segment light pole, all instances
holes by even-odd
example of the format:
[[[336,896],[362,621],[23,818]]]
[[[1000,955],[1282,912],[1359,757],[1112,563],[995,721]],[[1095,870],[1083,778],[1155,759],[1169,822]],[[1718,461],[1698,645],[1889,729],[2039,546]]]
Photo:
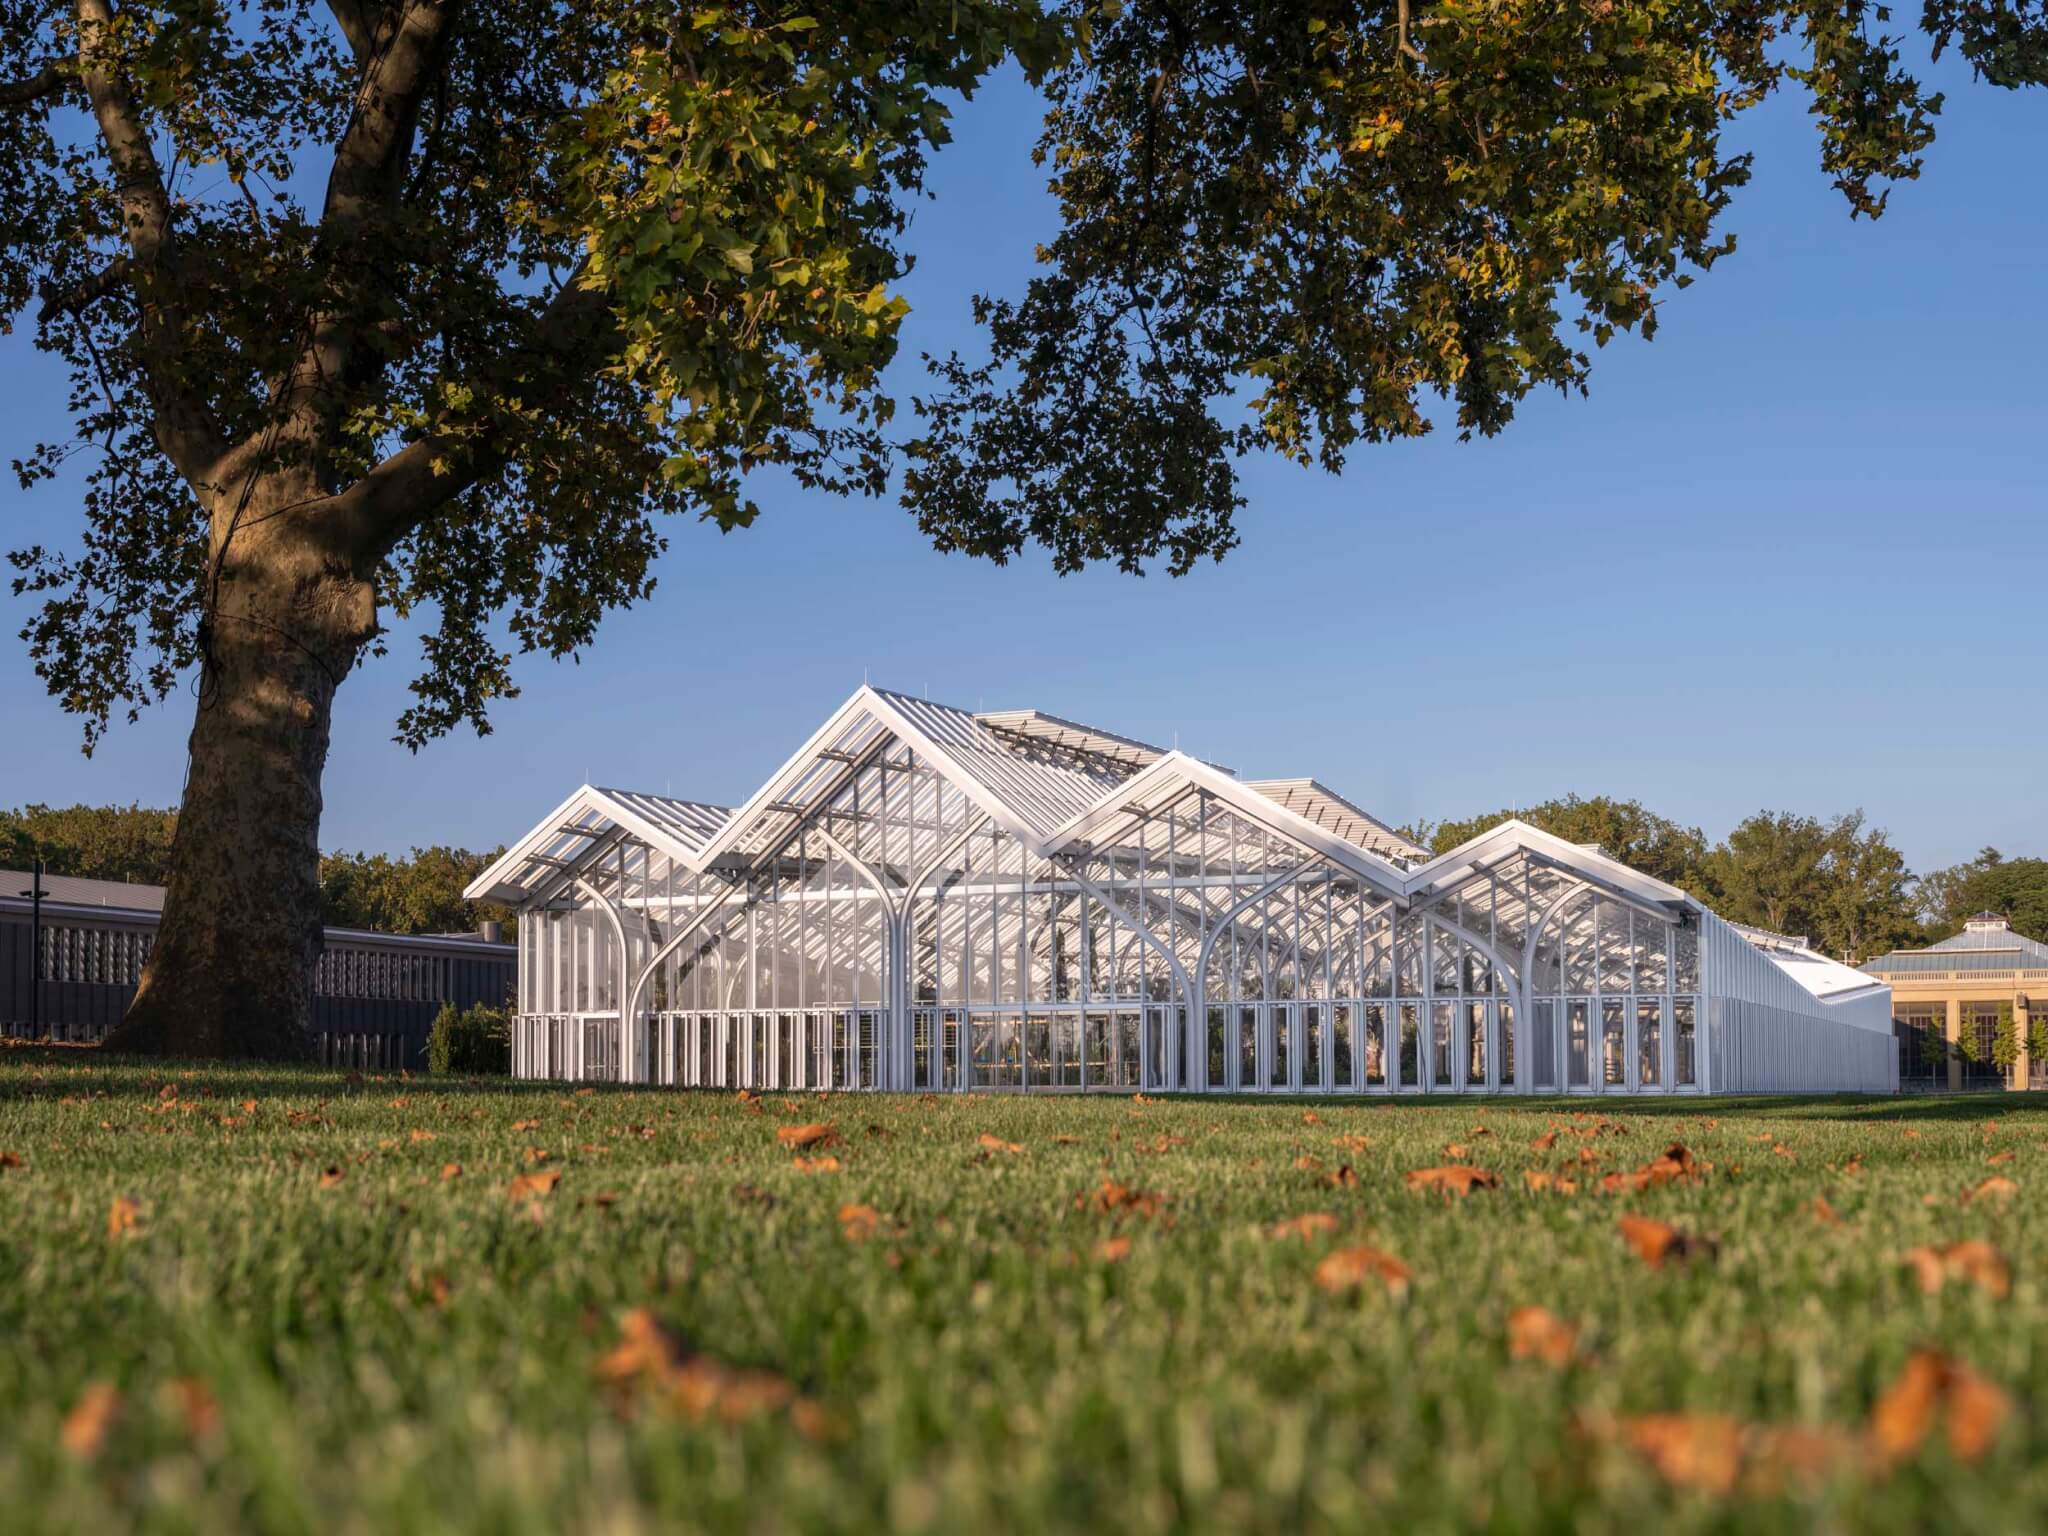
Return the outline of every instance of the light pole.
[[[44,895],[43,878],[46,863],[39,856],[34,862],[31,888],[17,894],[32,897],[32,1002],[31,1039],[40,1039],[42,1035],[42,983],[41,902]]]

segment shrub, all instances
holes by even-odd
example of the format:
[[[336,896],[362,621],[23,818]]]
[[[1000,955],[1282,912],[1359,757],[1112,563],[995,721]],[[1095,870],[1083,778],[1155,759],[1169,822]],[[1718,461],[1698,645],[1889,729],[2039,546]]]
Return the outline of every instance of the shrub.
[[[459,1013],[452,1004],[444,1004],[431,1027],[428,1049],[428,1068],[434,1074],[505,1075],[510,1072],[510,1037],[508,1017],[503,1010],[477,1004]]]

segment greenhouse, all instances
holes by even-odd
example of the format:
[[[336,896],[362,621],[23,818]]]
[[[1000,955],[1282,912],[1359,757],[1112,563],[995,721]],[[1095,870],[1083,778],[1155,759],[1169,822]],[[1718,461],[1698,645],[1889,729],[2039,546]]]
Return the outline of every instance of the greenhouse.
[[[528,1077],[738,1088],[1278,1093],[1683,1093],[1895,1087],[1889,989],[1789,938],[1736,928],[1683,892],[1592,849],[1511,820],[1444,854],[1430,854],[1315,779],[1243,780],[1220,766],[1035,711],[970,712],[864,686],[740,808],[583,786],[474,881],[467,894],[516,908],[519,958],[513,1070]]]

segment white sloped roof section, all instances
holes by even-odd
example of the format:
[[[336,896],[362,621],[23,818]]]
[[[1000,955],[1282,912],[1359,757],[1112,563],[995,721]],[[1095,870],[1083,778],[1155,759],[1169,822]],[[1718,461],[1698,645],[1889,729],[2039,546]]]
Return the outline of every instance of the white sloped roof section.
[[[1312,778],[1250,781],[1247,786],[1322,827],[1370,852],[1386,857],[1405,859],[1427,859],[1427,852],[1353,803]]]
[[[600,840],[615,829],[626,829],[675,862],[691,867],[707,840],[730,815],[723,807],[636,792],[625,792],[583,785],[465,888],[466,899],[518,903],[544,876],[568,872]]]
[[[1595,850],[1555,836],[1518,819],[1509,819],[1407,873],[1407,892],[1411,900],[1427,901],[1456,887],[1479,870],[1517,853],[1532,855],[1595,886],[1609,888],[1614,894],[1670,911],[1699,904],[1681,890]]]
[[[878,698],[896,716],[900,734],[943,769],[951,769],[963,791],[983,802],[983,807],[1039,853],[1058,827],[1092,806],[1130,779],[1129,769],[1098,759],[1099,767],[1084,767],[1078,755],[1064,751],[1033,752],[1021,742],[1014,745],[970,712],[890,693],[878,693]]]

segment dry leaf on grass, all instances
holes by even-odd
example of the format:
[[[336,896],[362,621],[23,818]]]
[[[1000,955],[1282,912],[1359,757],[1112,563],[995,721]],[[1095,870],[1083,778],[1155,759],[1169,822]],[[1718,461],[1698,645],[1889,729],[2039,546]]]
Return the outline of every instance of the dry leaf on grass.
[[[1532,1192],[1542,1192],[1549,1191],[1564,1194],[1576,1194],[1577,1184],[1573,1180],[1546,1170],[1534,1169],[1524,1169],[1523,1176],[1526,1187]]]
[[[2015,1158],[2014,1150],[2008,1149],[2003,1151],[1989,1155],[1986,1159],[1987,1166],[1999,1166],[2010,1162]]]
[[[458,1178],[463,1174],[463,1166],[458,1162],[448,1162],[441,1167],[440,1175],[441,1180],[448,1181]]]
[[[536,1118],[529,1118],[516,1121],[512,1123],[510,1129],[514,1132],[523,1132],[539,1128],[541,1122]]]
[[[1015,1155],[1021,1153],[1023,1149],[1022,1144],[1008,1141],[989,1133],[983,1133],[977,1139],[977,1145],[987,1151]]]
[[[1348,1133],[1332,1138],[1331,1144],[1355,1154],[1365,1151],[1371,1145],[1370,1138],[1356,1133]]]
[[[1550,1150],[1556,1143],[1559,1134],[1555,1129],[1533,1139],[1530,1144],[1533,1150],[1542,1151]]]
[[[552,1194],[562,1179],[562,1171],[558,1169],[543,1169],[534,1172],[515,1176],[508,1188],[508,1197],[514,1199]]]
[[[1097,1261],[1105,1263],[1119,1263],[1129,1256],[1132,1246],[1132,1239],[1127,1236],[1119,1235],[1100,1240],[1094,1245],[1093,1254]]]
[[[25,1161],[16,1153],[9,1151],[0,1151],[0,1171],[19,1169],[26,1167]]]
[[[880,1224],[880,1215],[872,1205],[856,1203],[847,1203],[838,1208],[837,1216],[844,1237],[851,1241],[862,1242],[874,1236]]]
[[[1826,1226],[1842,1226],[1842,1219],[1825,1197],[1816,1195],[1809,1203],[1808,1210],[1815,1220]]]
[[[825,1155],[816,1157],[805,1157],[799,1156],[792,1159],[792,1166],[797,1172],[805,1174],[838,1174],[842,1169],[842,1164],[836,1156]]]
[[[713,1418],[728,1425],[742,1423],[788,1407],[800,1432],[812,1432],[797,1420],[795,1409],[802,1401],[787,1381],[771,1372],[733,1367],[706,1355],[690,1353],[646,1308],[634,1308],[620,1319],[621,1342],[596,1363],[598,1378],[619,1393],[620,1411],[627,1412],[636,1404],[635,1389],[651,1393],[659,1407],[674,1416],[698,1423]]]
[[[1511,1357],[1515,1359],[1537,1359],[1555,1367],[1562,1367],[1569,1363],[1575,1353],[1578,1335],[1576,1327],[1560,1319],[1543,1306],[1528,1305],[1517,1308],[1508,1315],[1507,1326]]]
[[[1448,1196],[1465,1196],[1476,1188],[1490,1189],[1498,1186],[1500,1180],[1493,1172],[1477,1167],[1455,1164],[1408,1171],[1405,1176],[1407,1187],[1413,1191],[1439,1191]]]
[[[1164,1194],[1132,1188],[1106,1177],[1096,1189],[1077,1193],[1073,1200],[1074,1209],[1091,1211],[1097,1214],[1118,1214],[1127,1213],[1148,1218],[1156,1216],[1165,1202]]]
[[[1356,1187],[1358,1180],[1354,1170],[1346,1163],[1326,1174],[1321,1182],[1333,1188],[1347,1188]]]
[[[195,1441],[207,1439],[219,1428],[221,1417],[219,1406],[207,1384],[196,1376],[172,1379],[165,1383],[160,1395],[162,1402],[180,1421],[188,1438]]]
[[[344,1182],[345,1170],[338,1165],[330,1165],[320,1171],[318,1178],[318,1187],[322,1189],[335,1188]]]
[[[1664,1480],[1675,1486],[1720,1494],[1732,1491],[1740,1475],[1743,1453],[1743,1426],[1729,1415],[1670,1413],[1648,1415],[1623,1421],[1622,1434],[1630,1446],[1646,1459]]]
[[[1976,1461],[1990,1448],[2011,1410],[2006,1393],[1964,1363],[1935,1350],[1921,1349],[1910,1357],[1899,1377],[1878,1399],[1871,1414],[1870,1435],[1874,1450],[1885,1462],[1895,1462],[1916,1453],[1933,1429],[1937,1418],[1944,1419],[1949,1447],[1959,1460]]]
[[[1601,1187],[1604,1192],[1635,1191],[1675,1182],[1696,1182],[1700,1176],[1699,1166],[1687,1148],[1681,1144],[1673,1143],[1656,1158],[1633,1171],[1612,1173],[1602,1178]]]
[[[2015,1181],[2007,1177],[1996,1175],[1987,1178],[1973,1188],[1965,1191],[1961,1197],[1961,1203],[1967,1205],[1981,1199],[2007,1200],[2018,1193],[2019,1187]]]
[[[776,1131],[776,1139],[780,1145],[791,1150],[816,1146],[829,1146],[838,1144],[839,1140],[835,1123],[809,1123],[801,1125],[779,1127]]]
[[[1718,1247],[1712,1240],[1683,1232],[1669,1223],[1636,1215],[1623,1215],[1618,1222],[1618,1228],[1624,1239],[1639,1257],[1654,1268],[1660,1268],[1668,1261],[1681,1261],[1696,1258],[1713,1259]]]
[[[1336,1250],[1328,1255],[1318,1264],[1314,1273],[1315,1284],[1331,1294],[1343,1294],[1359,1288],[1374,1280],[1382,1282],[1390,1295],[1397,1297],[1406,1296],[1411,1272],[1397,1257],[1371,1246],[1357,1246]]]
[[[109,1239],[117,1239],[133,1235],[139,1226],[141,1211],[139,1203],[128,1197],[117,1197],[111,1202],[107,1222],[107,1231]]]
[[[122,1408],[122,1396],[110,1382],[97,1381],[88,1384],[63,1420],[60,1430],[60,1440],[65,1452],[79,1459],[90,1459],[97,1455]]]
[[[1268,1229],[1268,1236],[1276,1240],[1297,1239],[1305,1243],[1311,1242],[1318,1237],[1333,1234],[1338,1230],[1339,1223],[1336,1217],[1326,1212],[1308,1212],[1276,1223]]]
[[[1992,1296],[2002,1299],[2010,1295],[2011,1287],[2010,1266],[2005,1256],[1988,1242],[1972,1239],[1941,1246],[1916,1247],[1902,1255],[1900,1262],[1914,1269],[1920,1288],[1927,1294],[1939,1293],[1950,1278],[1970,1281]]]

